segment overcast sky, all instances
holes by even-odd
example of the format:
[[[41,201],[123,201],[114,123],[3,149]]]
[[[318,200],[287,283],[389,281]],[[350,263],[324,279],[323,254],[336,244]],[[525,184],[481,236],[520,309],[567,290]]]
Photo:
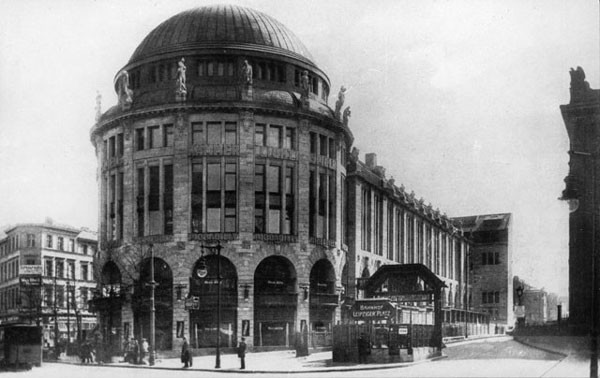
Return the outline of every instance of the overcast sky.
[[[360,154],[375,152],[387,175],[450,216],[511,212],[514,220],[513,272],[535,285],[566,294],[568,287],[568,212],[566,204],[558,201],[568,169],[568,139],[558,105],[569,103],[569,67],[583,66],[592,88],[599,88],[599,1],[381,1],[232,1],[227,2],[248,6],[280,20],[302,40],[332,82],[331,105],[341,84],[349,88],[345,100],[352,110],[350,125]],[[2,0],[0,20],[0,225],[42,221],[48,216],[61,223],[97,228],[96,158],[88,134],[93,125],[96,89],[102,94],[104,110],[117,102],[112,85],[114,75],[124,66],[139,43],[158,23],[186,9],[222,1],[176,1]]]

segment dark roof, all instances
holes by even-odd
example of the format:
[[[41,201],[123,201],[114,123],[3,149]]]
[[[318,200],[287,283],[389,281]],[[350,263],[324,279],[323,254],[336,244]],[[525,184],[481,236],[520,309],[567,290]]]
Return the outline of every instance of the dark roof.
[[[491,214],[452,218],[453,222],[458,225],[466,232],[493,231],[506,230],[510,224],[511,213],[502,213],[500,214]]]
[[[429,286],[436,288],[446,287],[445,283],[434,273],[426,266],[422,264],[394,264],[392,265],[383,265],[367,280],[366,287],[366,291],[370,292],[374,292],[377,287],[383,284],[386,279],[391,276],[400,277],[404,276],[417,275]]]
[[[201,48],[230,48],[254,51],[261,51],[290,56],[314,64],[312,56],[300,40],[285,26],[273,18],[261,12],[248,8],[232,5],[214,5],[201,7],[182,12],[168,19],[151,31],[137,48],[130,59],[129,64],[154,55]]]

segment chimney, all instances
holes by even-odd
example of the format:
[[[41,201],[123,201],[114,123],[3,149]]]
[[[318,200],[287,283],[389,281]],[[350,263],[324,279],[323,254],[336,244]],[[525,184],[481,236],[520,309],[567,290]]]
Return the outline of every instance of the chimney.
[[[377,157],[376,153],[369,153],[365,154],[365,162],[368,168],[373,169],[377,166]]]

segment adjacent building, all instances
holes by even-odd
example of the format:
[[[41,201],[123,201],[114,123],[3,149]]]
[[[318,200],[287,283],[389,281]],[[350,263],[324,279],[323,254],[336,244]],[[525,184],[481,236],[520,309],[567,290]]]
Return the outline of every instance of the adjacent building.
[[[48,220],[44,223],[19,224],[5,230],[5,235],[0,241],[0,323],[35,323],[43,326],[45,340],[52,346],[56,340],[66,341],[69,334],[71,342],[96,326],[96,316],[88,310],[88,301],[96,287],[94,276],[94,258],[97,248],[97,235],[93,231],[57,224]],[[58,338],[54,333],[58,327]]]
[[[488,313],[492,321],[508,325],[514,325],[513,298],[512,251],[512,216],[508,213],[503,213],[452,218],[459,225],[466,235],[473,242],[469,258],[470,263],[469,280],[473,287],[470,304],[476,311]]]
[[[150,336],[150,281],[155,280],[156,350],[179,349],[184,335],[194,348],[215,347],[219,331],[222,347],[233,347],[242,335],[252,347],[292,347],[296,333],[330,334],[333,326],[344,319],[343,305],[363,296],[361,284],[383,264],[422,263],[445,281],[444,303],[448,321],[460,319],[459,312],[468,309],[468,260],[470,243],[453,220],[388,179],[372,154],[359,161],[349,126],[350,109],[344,103],[345,88],[341,88],[335,101],[330,101],[330,81],[301,42],[287,27],[261,12],[238,6],[221,5],[193,9],[168,19],[147,35],[114,79],[119,103],[102,113],[98,104],[97,122],[90,131],[98,162],[100,251],[97,295],[92,301],[109,342],[117,348],[123,338]],[[216,303],[220,278],[220,318]]]
[[[571,212],[569,218],[569,324],[586,332],[591,323],[594,286],[594,269],[598,270],[599,260],[594,258],[599,244],[598,235],[599,226],[597,209],[600,202],[600,178],[598,152],[600,148],[600,90],[592,89],[585,79],[585,74],[581,66],[571,70],[570,99],[569,104],[559,106],[570,141],[569,154],[569,174],[565,179],[566,187],[562,195],[562,199],[570,201]]]

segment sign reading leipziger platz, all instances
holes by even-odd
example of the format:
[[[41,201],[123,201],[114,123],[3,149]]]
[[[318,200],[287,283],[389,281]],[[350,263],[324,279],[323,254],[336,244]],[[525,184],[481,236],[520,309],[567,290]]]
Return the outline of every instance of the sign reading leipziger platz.
[[[390,302],[386,300],[379,300],[375,301],[369,300],[357,300],[352,307],[351,312],[353,320],[362,320],[366,321],[371,320],[378,320],[389,319],[395,316],[396,310]]]

